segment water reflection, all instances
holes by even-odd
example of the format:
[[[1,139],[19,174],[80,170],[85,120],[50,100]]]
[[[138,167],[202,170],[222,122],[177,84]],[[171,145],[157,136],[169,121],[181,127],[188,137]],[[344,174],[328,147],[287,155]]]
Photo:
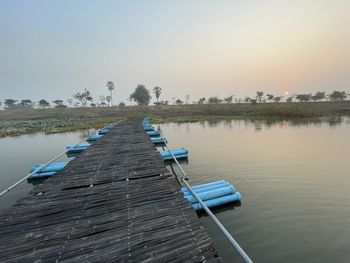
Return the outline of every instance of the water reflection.
[[[236,201],[232,203],[230,203],[216,207],[210,208],[211,212],[212,212],[217,215],[223,212],[231,211],[238,207],[242,206],[241,201]],[[199,217],[208,217],[208,215],[205,211],[201,210],[196,212]]]
[[[0,178],[0,190],[2,190],[18,181],[27,175],[32,167],[36,163],[45,163],[54,157],[65,151],[66,145],[76,143],[87,136],[84,136],[90,131],[53,134],[47,134],[39,133],[14,137],[6,137],[0,139],[0,165],[1,169]],[[43,179],[38,180],[31,180],[27,182],[24,182],[0,199],[0,214],[16,202],[16,200],[26,195],[31,190],[33,186],[42,183]],[[71,159],[65,155],[56,160],[57,162],[68,161]]]
[[[255,120],[251,119],[241,120],[207,121],[185,124],[162,124],[161,128],[171,147],[185,147],[189,149],[190,162],[182,165],[192,186],[218,180],[225,180],[233,184],[242,195],[242,202],[240,206],[217,207],[214,211],[229,232],[233,234],[255,262],[318,262],[347,262],[350,257],[350,197],[349,193],[350,185],[349,168],[350,158],[349,151],[350,117],[331,116],[326,118],[290,120]],[[232,249],[208,217],[200,214],[200,220],[214,241],[214,245],[226,262],[241,262],[239,256]],[[178,169],[174,167],[175,173],[180,174]]]
[[[246,119],[236,119],[216,120],[200,121],[196,122],[205,130],[207,128],[214,128],[223,127],[226,129],[231,129],[243,126],[248,129],[253,127],[255,131],[259,132],[264,129],[268,129],[272,127],[277,126],[282,128],[291,127],[302,127],[306,126],[311,127],[320,127],[324,125],[328,125],[330,127],[334,127],[339,126],[344,123],[346,124],[350,124],[350,118],[342,116],[329,116],[331,117],[309,118],[299,118],[286,120],[273,118],[261,119],[248,118]],[[189,133],[192,122],[182,122],[180,123],[172,124],[180,128],[185,127],[187,133]],[[161,129],[158,125],[159,131]]]

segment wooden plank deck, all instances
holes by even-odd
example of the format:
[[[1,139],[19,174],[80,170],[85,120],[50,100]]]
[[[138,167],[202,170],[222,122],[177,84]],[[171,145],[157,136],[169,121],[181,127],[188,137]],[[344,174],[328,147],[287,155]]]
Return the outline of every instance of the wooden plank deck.
[[[195,213],[179,191],[179,186],[176,180],[168,171],[158,153],[141,126],[141,120],[132,120],[119,125],[68,164],[66,168],[33,189],[26,197],[19,200],[7,213],[0,216],[0,262],[168,262],[222,262],[206,232]]]

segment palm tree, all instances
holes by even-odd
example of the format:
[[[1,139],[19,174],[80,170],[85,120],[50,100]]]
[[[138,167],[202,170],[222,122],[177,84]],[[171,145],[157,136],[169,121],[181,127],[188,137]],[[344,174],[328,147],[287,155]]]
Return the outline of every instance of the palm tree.
[[[112,81],[108,81],[107,84],[108,89],[110,92],[110,106],[113,106],[112,95],[112,91],[113,91],[115,87],[114,86],[114,82]]]
[[[260,103],[264,94],[262,91],[257,91],[257,95],[256,98],[257,98]]]
[[[157,86],[158,87],[154,87],[153,89],[153,93],[155,94],[157,102],[158,102],[162,89],[161,88]]]

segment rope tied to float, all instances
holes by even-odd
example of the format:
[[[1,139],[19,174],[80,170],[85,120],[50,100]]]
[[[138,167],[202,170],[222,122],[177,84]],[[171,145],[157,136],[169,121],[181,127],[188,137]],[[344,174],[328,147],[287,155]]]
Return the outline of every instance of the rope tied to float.
[[[187,181],[187,175],[186,173],[172,152],[169,147],[161,131],[160,132],[164,143],[167,149],[171,155],[176,164],[182,173],[181,180],[189,190],[193,196],[197,199],[198,202],[206,212],[208,215],[214,222],[224,235],[232,246],[233,246],[240,255],[245,262],[248,263],[253,263],[253,262],[243,249],[241,247],[238,243],[226,229],[213,213],[211,211],[197,193],[195,192]]]

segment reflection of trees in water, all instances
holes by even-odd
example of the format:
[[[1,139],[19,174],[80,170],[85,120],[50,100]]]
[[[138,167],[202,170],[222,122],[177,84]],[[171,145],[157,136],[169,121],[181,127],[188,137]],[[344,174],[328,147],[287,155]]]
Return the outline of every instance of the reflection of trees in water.
[[[239,127],[243,125],[246,128],[253,128],[257,131],[260,131],[264,129],[268,129],[272,127],[277,126],[282,128],[287,127],[310,126],[319,127],[327,123],[331,127],[339,126],[344,123],[350,124],[350,118],[341,116],[329,116],[331,117],[306,118],[282,119],[269,118],[265,119],[256,119],[250,118],[244,119],[222,120],[199,121],[200,126],[204,129],[207,127],[214,128],[220,125],[226,128],[232,129],[234,127]]]
[[[206,128],[206,121],[199,121],[200,127],[201,125],[204,131]]]
[[[223,123],[224,127],[229,129],[232,130],[233,126],[233,121],[231,120],[224,120]]]

